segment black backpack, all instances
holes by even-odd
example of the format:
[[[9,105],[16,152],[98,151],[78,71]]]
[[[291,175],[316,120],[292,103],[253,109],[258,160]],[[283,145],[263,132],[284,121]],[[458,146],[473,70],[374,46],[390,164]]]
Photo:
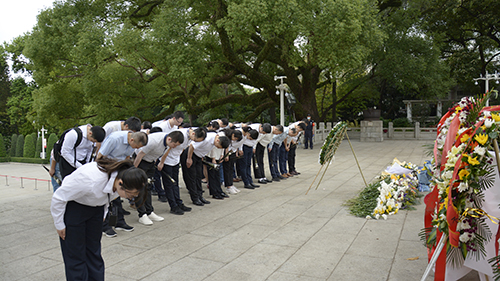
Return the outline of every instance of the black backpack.
[[[78,127],[73,127],[75,128],[71,128],[64,131],[58,140],[53,146],[53,152],[55,161],[59,163],[62,158],[61,153],[62,146],[65,138],[65,136],[69,131],[74,130],[77,132],[77,140],[73,148],[74,152],[74,158],[76,162],[76,147],[81,143],[83,135],[82,130]]]

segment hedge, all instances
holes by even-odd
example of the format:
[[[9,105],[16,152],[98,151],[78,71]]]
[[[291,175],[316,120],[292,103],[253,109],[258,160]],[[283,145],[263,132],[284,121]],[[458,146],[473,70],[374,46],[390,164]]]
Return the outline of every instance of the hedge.
[[[21,155],[25,158],[33,158],[35,153],[35,143],[33,140],[33,136],[34,135],[30,134],[26,136],[23,149],[23,155]]]
[[[16,149],[17,141],[18,136],[15,134],[14,133],[11,137],[11,146],[9,151],[9,155],[12,157],[15,157],[16,153]]]

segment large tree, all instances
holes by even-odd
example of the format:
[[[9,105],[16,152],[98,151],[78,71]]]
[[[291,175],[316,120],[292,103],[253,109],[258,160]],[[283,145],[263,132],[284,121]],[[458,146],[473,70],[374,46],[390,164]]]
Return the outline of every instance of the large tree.
[[[250,121],[266,109],[279,105],[274,76],[286,74],[286,82],[297,99],[294,110],[299,118],[310,112],[319,121],[315,92],[322,87],[326,73],[341,74],[362,66],[367,55],[380,44],[383,37],[379,25],[376,0],[347,0],[289,1],[249,0],[155,1],[73,0],[54,3],[54,7],[41,12],[33,32],[18,42],[24,46],[22,53],[31,61],[28,67],[39,87],[34,94],[34,108],[41,119],[65,128],[81,121],[91,121],[101,124],[111,119],[134,115],[153,120],[182,107],[193,116],[223,104],[245,104],[256,109],[245,118]],[[220,85],[231,85],[240,91],[220,96]],[[258,89],[251,93],[244,88]]]

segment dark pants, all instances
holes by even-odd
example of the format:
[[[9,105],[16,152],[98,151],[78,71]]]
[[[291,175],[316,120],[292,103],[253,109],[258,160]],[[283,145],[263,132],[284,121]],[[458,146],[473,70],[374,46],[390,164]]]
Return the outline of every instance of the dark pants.
[[[117,226],[122,226],[126,224],[124,217],[122,202],[120,197],[119,197],[112,201],[111,201],[113,205],[117,207]],[[106,216],[106,218],[103,223],[103,231],[106,231],[112,227],[109,224],[109,210],[108,213]]]
[[[65,240],[60,239],[61,248],[65,266],[66,280],[104,280],[104,262],[101,255],[102,222],[104,213],[104,206],[92,207],[80,204],[74,201],[69,201],[66,206],[64,220],[66,227],[66,235]]]
[[[207,165],[204,165],[207,167],[208,185],[210,195],[217,196],[221,196],[222,193],[220,177],[220,170],[217,170]],[[208,157],[205,157],[204,160],[208,162],[212,162],[212,158]]]
[[[180,198],[180,193],[178,183],[179,165],[171,166],[164,164],[162,171],[162,179],[165,196],[166,196],[171,209],[175,209],[179,205],[183,204],[183,202]],[[166,176],[167,174],[170,178]]]
[[[287,172],[287,165],[288,155],[288,151],[286,151],[286,146],[284,143],[280,146],[279,155],[279,169],[281,174],[286,174]]]
[[[142,217],[144,214],[149,215],[154,211],[154,209],[152,205],[152,196],[151,192],[152,184],[148,184],[147,189],[147,193],[145,197],[145,202],[139,202],[138,206],[141,206],[137,208],[137,209],[139,217]],[[150,162],[142,160],[141,161],[138,166],[138,168],[142,169],[146,174],[149,179],[153,179],[155,171],[155,167],[154,162]]]
[[[243,166],[241,170],[242,174],[241,176],[243,181],[245,185],[249,185],[253,183],[252,177],[251,174],[251,169],[253,153],[253,148],[246,145],[243,145],[243,150],[244,154],[243,161]]]
[[[288,162],[289,172],[291,172],[296,171],[295,164],[296,151],[297,145],[295,144],[291,144],[290,147],[290,149],[288,153]]]
[[[157,193],[158,197],[166,196],[165,191],[163,186],[162,188],[162,178],[163,178],[160,171],[158,169],[154,169],[154,173],[153,177],[154,179],[153,183],[152,190],[155,190]],[[158,165],[159,161],[158,159],[156,162],[156,165]]]
[[[70,174],[76,170],[76,168],[71,165],[62,157],[61,157],[59,162],[60,166],[61,179],[63,179]]]
[[[264,163],[264,153],[266,149],[266,148],[259,143],[257,143],[255,151],[254,164],[254,175],[256,179],[258,179],[265,178]]]
[[[279,150],[280,146],[275,143],[274,143],[271,151],[269,153],[268,151],[269,164],[272,177],[272,178],[276,178],[279,177],[278,160]]]
[[[304,132],[305,138],[305,147],[307,150],[308,146],[312,149],[313,149],[313,142],[312,138],[313,136],[312,131],[305,130],[307,131]]]
[[[201,181],[203,177],[203,171],[201,158],[193,154],[192,157],[192,165],[188,168],[186,164],[188,152],[188,149],[185,149],[181,155],[181,158],[180,158],[183,175],[183,179],[189,192],[192,201],[197,201],[202,197],[203,191]]]
[[[224,161],[223,163],[223,167],[224,183],[225,187],[229,187],[233,185],[234,167],[235,162],[236,158],[236,155],[232,154],[231,154],[228,161]]]

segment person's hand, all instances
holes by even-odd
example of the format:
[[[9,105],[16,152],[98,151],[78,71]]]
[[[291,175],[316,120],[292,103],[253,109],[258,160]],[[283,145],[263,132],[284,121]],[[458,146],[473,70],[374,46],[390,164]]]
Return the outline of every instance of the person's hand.
[[[52,177],[54,177],[55,173],[55,169],[52,169],[52,166],[49,170],[49,175]]]
[[[244,154],[242,150],[239,150],[238,154],[240,155],[238,156],[242,156]]]
[[[272,148],[268,148],[268,151],[271,152],[272,150]]]
[[[165,163],[161,162],[159,163],[158,163],[157,167],[158,171],[162,171],[164,164]]]
[[[256,149],[253,149],[253,153],[255,154],[256,153]]]
[[[65,240],[66,232],[66,228],[65,228],[61,230],[57,230],[58,235],[59,235],[62,240]]]
[[[187,168],[190,168],[193,162],[191,158],[189,158],[186,160],[186,164]]]

